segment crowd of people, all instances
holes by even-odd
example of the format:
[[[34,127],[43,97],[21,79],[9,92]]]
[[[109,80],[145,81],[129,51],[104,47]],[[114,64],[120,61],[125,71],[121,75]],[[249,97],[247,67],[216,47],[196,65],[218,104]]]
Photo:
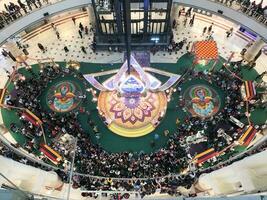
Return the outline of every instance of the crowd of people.
[[[18,81],[15,87],[16,90],[15,95],[8,100],[7,104],[13,106],[27,108],[40,118],[44,123],[49,137],[53,137],[53,132],[59,132],[68,133],[77,138],[78,140],[76,159],[77,169],[78,172],[87,172],[91,175],[101,176],[122,177],[158,177],[167,175],[170,173],[176,173],[188,166],[188,159],[185,158],[186,153],[180,145],[175,137],[170,139],[167,147],[149,155],[143,154],[137,155],[127,152],[110,154],[104,151],[101,147],[97,146],[91,142],[87,135],[82,129],[77,119],[80,111],[78,110],[71,112],[66,115],[57,115],[53,112],[48,112],[41,107],[39,97],[49,81],[65,73],[65,71],[60,68],[46,67],[38,76],[31,71],[33,77],[22,81]],[[21,133],[30,139],[30,146],[36,147],[38,141],[37,137],[41,138],[42,134],[40,128],[33,126],[27,121],[23,121],[23,125],[20,129],[14,124],[11,128]],[[90,118],[90,112],[87,110],[88,120],[88,125],[94,127],[94,123]],[[57,151],[66,156],[66,152],[55,145],[51,144]],[[20,109],[17,114],[21,115]],[[157,166],[154,168],[151,166]]]
[[[266,19],[267,15],[266,10],[267,12],[267,5],[264,5],[264,0],[262,0],[258,3],[257,4],[255,0],[213,0],[215,1],[223,4],[230,7],[233,7],[234,4],[240,5],[240,11],[241,11],[247,15],[256,19],[261,22],[262,22],[266,23]]]
[[[200,174],[210,172],[219,168],[230,164],[236,160],[229,161],[224,164],[220,164],[223,160],[219,157],[215,160],[208,161],[212,167],[206,168],[198,168],[183,175],[176,175],[183,171],[188,171],[188,167],[191,159],[195,155],[187,155],[190,147],[186,141],[186,137],[194,135],[199,130],[206,130],[207,143],[217,151],[221,151],[225,146],[229,145],[228,137],[220,136],[216,131],[210,131],[211,128],[217,130],[220,124],[229,124],[225,130],[229,136],[231,134],[232,141],[240,138],[241,130],[236,127],[227,120],[232,116],[239,119],[246,116],[243,111],[244,107],[239,91],[242,83],[241,81],[232,77],[224,70],[214,72],[211,74],[198,73],[191,71],[182,81],[187,81],[189,77],[204,79],[216,85],[226,93],[224,108],[208,120],[202,120],[198,118],[191,117],[187,117],[182,124],[177,125],[177,132],[170,135],[169,140],[166,146],[153,153],[147,154],[141,153],[137,154],[129,152],[115,153],[108,153],[97,144],[93,143],[87,133],[85,133],[80,124],[78,118],[81,111],[77,110],[72,111],[64,115],[58,115],[54,112],[45,110],[41,105],[39,97],[50,82],[61,76],[72,75],[82,79],[82,75],[76,71],[71,69],[64,69],[50,63],[37,73],[30,68],[28,70],[31,76],[25,80],[17,80],[15,87],[15,92],[7,102],[7,105],[26,108],[31,111],[43,121],[45,129],[45,133],[48,139],[48,144],[68,161],[72,158],[71,152],[74,145],[67,146],[58,142],[57,133],[68,134],[77,139],[77,146],[75,156],[75,174],[73,178],[73,187],[76,188],[80,187],[85,190],[99,190],[134,191],[139,192],[142,196],[152,194],[156,192],[167,193],[171,195],[179,195],[178,187],[183,186],[188,189],[196,182]],[[24,147],[30,153],[39,150],[39,146],[43,141],[41,128],[34,126],[29,122],[21,118],[21,124],[12,123],[9,128],[14,132],[19,133],[25,136],[26,140]],[[42,3],[37,0],[28,0],[25,5],[18,0],[18,5],[11,3],[6,6],[6,11],[0,12],[0,29],[17,18],[30,11],[35,7],[41,7]],[[5,147],[1,147],[0,154],[18,161],[22,163],[49,170],[48,168],[41,165],[20,157]],[[181,50],[186,45],[187,51],[191,44],[185,37],[181,40],[175,43],[172,39],[168,49],[169,52]],[[90,117],[90,111],[85,111],[88,118],[88,124],[97,136],[99,133],[94,122]],[[79,35],[82,39],[83,36],[88,34],[88,28],[79,23]],[[65,170],[57,170],[57,172],[64,182],[67,182],[69,175]],[[185,12],[188,17],[190,27],[194,24],[194,15],[191,16],[191,9]],[[261,147],[254,151],[237,158],[241,159],[249,155],[266,149],[266,147]],[[203,29],[203,35],[207,33],[212,33],[212,25]],[[257,9],[266,9],[259,6],[252,6],[246,12]],[[40,50],[46,53],[46,49],[42,44],[37,44]],[[94,195],[91,193],[83,193],[82,196],[89,196]],[[56,36],[60,39],[60,33],[55,29]],[[183,107],[184,102],[181,98],[179,106]],[[82,53],[86,53],[86,49],[81,46]],[[22,117],[22,112],[18,109],[17,114]],[[95,50],[95,41],[93,41],[92,49]],[[231,35],[233,31],[231,28],[227,34]],[[173,24],[173,28],[177,27],[176,20]],[[66,53],[69,51],[67,47],[63,47]],[[233,152],[233,149],[228,149],[227,153]],[[87,174],[87,176],[80,175],[77,173]],[[46,159],[41,154],[40,159]],[[188,21],[182,21],[186,25]],[[72,22],[75,24],[75,17]],[[86,99],[84,101],[90,101]]]
[[[8,25],[12,22],[16,20],[24,15],[29,13],[30,12],[34,9],[36,9],[41,8],[44,4],[48,4],[50,2],[47,0],[42,0],[44,1],[38,0],[26,0],[23,4],[22,0],[17,0],[17,2],[9,2],[8,4],[4,4],[4,10],[0,11],[0,29],[1,29]]]
[[[218,129],[220,124],[229,124],[228,118],[232,116],[239,119],[245,117],[242,111],[244,107],[239,91],[242,81],[231,76],[223,68],[219,71],[215,71],[209,74],[192,70],[183,78],[181,84],[193,78],[204,79],[220,88],[226,94],[224,107],[215,115],[208,120],[191,117],[187,117],[182,124],[177,125],[177,132],[170,135],[167,145],[155,152],[149,154],[125,152],[117,153],[108,153],[97,144],[93,143],[88,134],[84,132],[78,120],[79,112],[84,112],[87,116],[88,120],[88,124],[97,135],[98,133],[95,123],[90,117],[90,111],[75,110],[63,115],[59,115],[52,111],[48,111],[42,108],[39,97],[50,82],[59,77],[68,76],[73,76],[83,80],[82,75],[77,71],[71,68],[63,68],[51,63],[46,65],[38,72],[34,71],[30,68],[27,69],[31,75],[30,77],[16,81],[15,89],[6,103],[11,106],[26,108],[28,109],[41,119],[44,125],[48,145],[61,154],[67,161],[71,161],[72,155],[73,145],[67,146],[58,142],[58,134],[68,134],[77,139],[77,147],[75,153],[75,173],[87,174],[87,177],[77,174],[73,177],[74,187],[82,187],[88,190],[122,190],[137,191],[144,195],[152,194],[157,191],[172,194],[177,194],[177,187],[182,186],[189,188],[196,181],[201,168],[190,172],[185,175],[173,176],[173,174],[178,174],[183,171],[187,171],[191,158],[196,155],[187,155],[190,147],[186,142],[186,137],[193,135],[200,130],[206,130],[207,143],[217,151],[221,151],[226,146],[230,144],[227,137],[223,136],[219,136],[216,131],[209,131]],[[30,153],[39,149],[40,142],[42,144],[42,132],[39,127],[34,126],[28,121],[21,119],[22,124],[12,123],[9,128],[14,132],[24,135],[27,141],[24,146]],[[239,138],[242,131],[231,124],[225,130],[232,138],[231,142]],[[219,157],[216,161],[210,161],[211,167],[222,161]],[[59,175],[66,179],[67,174],[59,170]],[[179,107],[184,107],[182,98]],[[18,109],[17,113],[20,117],[22,112]],[[111,178],[93,178],[98,177],[113,177]],[[182,92],[178,86],[177,91]],[[44,155],[39,157],[44,159]],[[234,151],[230,149],[227,151]]]
[[[4,28],[5,26],[9,24],[13,21],[32,11],[34,9],[41,8],[44,4],[48,4],[50,0],[25,0],[25,2],[19,0],[15,3],[16,2],[9,2],[9,4],[4,4],[5,9],[0,12],[0,29]],[[214,0],[214,1],[225,4],[227,6],[232,7],[234,3],[236,3],[240,6],[240,10],[244,13],[248,15],[257,19],[257,20],[266,23],[267,7],[263,5],[263,0],[259,3],[258,4],[254,1],[248,0]],[[186,26],[187,22],[188,19],[190,19],[189,21],[189,25],[193,27],[195,17],[193,16],[193,17],[189,16],[187,19],[187,16],[183,22],[184,26]],[[176,27],[176,23],[177,22],[173,21],[173,27]],[[181,10],[180,9],[178,16],[180,16],[183,11]],[[192,8],[189,9],[190,12],[186,12],[186,14],[190,14],[191,12]],[[82,37],[82,29],[79,33],[80,37]]]
[[[188,174],[184,175],[171,175],[167,177],[160,178],[154,179],[135,179],[137,178],[129,179],[116,179],[110,178],[92,177],[81,175],[74,174],[73,179],[73,188],[81,187],[81,189],[91,191],[95,191],[97,193],[91,192],[83,192],[81,195],[85,197],[89,197],[88,196],[97,198],[100,194],[96,191],[101,191],[101,195],[107,196],[106,195],[105,191],[114,191],[121,192],[134,191],[140,193],[141,197],[152,194],[156,192],[163,193],[167,193],[171,195],[181,195],[178,189],[179,186],[183,186],[189,188],[196,182],[198,177],[202,174],[211,172],[231,164],[244,158],[263,151],[267,149],[266,142],[246,152],[246,153],[236,156],[232,159],[227,160],[214,166],[203,169],[198,169],[193,173]],[[10,158],[24,164],[30,165],[47,171],[52,169],[35,162],[31,161],[25,157],[16,154],[10,149],[0,144],[0,155]],[[54,170],[61,178],[63,182],[67,183],[68,181],[69,174],[62,170]],[[190,196],[194,196],[197,194],[193,193],[189,193]]]

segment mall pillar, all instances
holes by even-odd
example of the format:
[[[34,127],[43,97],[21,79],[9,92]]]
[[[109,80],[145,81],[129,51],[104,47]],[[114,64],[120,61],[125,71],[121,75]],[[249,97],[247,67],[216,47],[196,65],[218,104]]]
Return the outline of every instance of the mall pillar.
[[[49,188],[54,190],[61,187],[63,183],[60,179],[58,175],[53,171],[44,171],[44,170],[27,165],[18,162],[8,158],[1,156],[0,157],[0,172],[21,189],[34,193],[41,193],[41,191],[45,191],[48,187]],[[0,177],[0,185],[4,183],[8,185],[9,185],[6,181]]]
[[[89,4],[87,8],[88,17],[89,19],[89,23],[91,23],[91,26],[95,29],[96,28],[96,24],[94,10],[92,4]]]
[[[171,24],[172,24],[174,19],[177,19],[179,10],[180,8],[178,3],[172,3],[172,5],[170,20]]]
[[[249,62],[252,61],[253,61],[254,58],[263,47],[265,44],[265,42],[260,38],[258,38],[253,44],[253,45],[248,48],[244,56],[244,59]]]

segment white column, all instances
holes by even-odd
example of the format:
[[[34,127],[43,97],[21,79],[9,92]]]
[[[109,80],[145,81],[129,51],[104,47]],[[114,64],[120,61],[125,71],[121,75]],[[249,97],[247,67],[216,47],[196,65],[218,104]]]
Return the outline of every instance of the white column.
[[[180,8],[178,3],[173,3],[172,6],[170,19],[171,21],[171,26],[173,21],[175,19],[177,19],[178,13]]]
[[[258,38],[253,44],[252,46],[247,49],[247,51],[244,56],[244,59],[249,62],[250,61],[252,61],[256,55],[263,47],[265,43],[261,38]]]
[[[0,156],[0,172],[3,174],[16,185],[20,188],[27,191],[35,193],[39,193],[42,190],[46,189],[46,187],[54,188],[58,188],[62,185],[62,181],[59,179],[58,175],[54,172],[46,171],[27,165],[20,163],[2,156]],[[0,179],[0,184],[5,183],[4,179]]]
[[[202,190],[208,190],[210,194],[221,195],[225,195],[233,193],[244,192],[248,192],[263,191],[267,190],[267,152],[266,150],[262,152],[248,157],[247,157],[228,166],[212,172],[208,174],[205,174],[199,177],[198,184]],[[243,187],[239,187],[240,184]]]
[[[91,26],[95,28],[95,26],[96,24],[94,11],[92,6],[94,5],[90,4],[89,4],[87,8],[88,15],[89,21],[90,24],[91,22]]]

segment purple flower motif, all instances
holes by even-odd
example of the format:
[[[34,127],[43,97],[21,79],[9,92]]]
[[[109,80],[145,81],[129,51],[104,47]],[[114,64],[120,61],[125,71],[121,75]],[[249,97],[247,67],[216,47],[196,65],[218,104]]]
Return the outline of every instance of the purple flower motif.
[[[117,119],[121,119],[123,123],[129,122],[134,125],[137,121],[142,122],[144,122],[145,117],[150,117],[152,112],[155,108],[154,104],[155,100],[152,94],[148,94],[147,97],[136,96],[132,97],[120,97],[120,98],[115,95],[112,98],[110,102],[111,105],[110,112],[114,113],[114,117]]]

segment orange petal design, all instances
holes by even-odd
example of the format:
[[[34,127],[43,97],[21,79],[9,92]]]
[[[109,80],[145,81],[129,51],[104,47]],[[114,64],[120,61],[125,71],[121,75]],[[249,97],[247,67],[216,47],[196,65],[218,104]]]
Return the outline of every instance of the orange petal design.
[[[140,103],[140,105],[141,109],[146,110],[147,109],[151,110],[152,109],[152,105],[147,102],[144,101]]]
[[[132,115],[132,112],[130,108],[128,108],[124,110],[123,113],[123,120],[127,121]]]
[[[140,108],[136,108],[132,111],[134,111],[134,116],[140,120],[144,119],[143,118],[143,113],[141,109]]]
[[[125,105],[123,103],[119,102],[116,104],[115,104],[113,108],[112,109],[112,110],[117,111],[121,111],[125,109]]]

